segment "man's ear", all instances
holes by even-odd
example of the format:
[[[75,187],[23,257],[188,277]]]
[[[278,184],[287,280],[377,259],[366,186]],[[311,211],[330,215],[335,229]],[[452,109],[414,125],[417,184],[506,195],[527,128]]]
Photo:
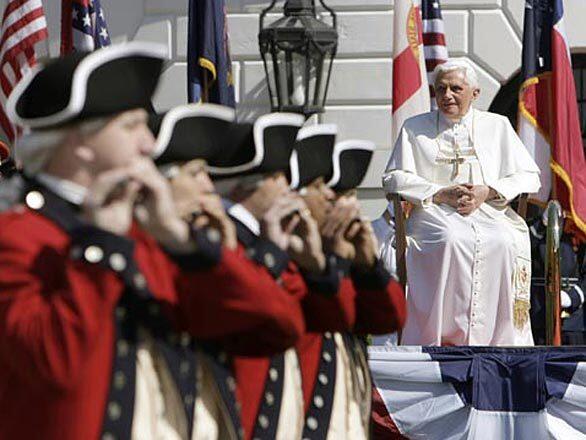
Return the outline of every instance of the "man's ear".
[[[480,93],[480,89],[479,88],[475,88],[473,91],[473,99],[475,100],[479,97]]]

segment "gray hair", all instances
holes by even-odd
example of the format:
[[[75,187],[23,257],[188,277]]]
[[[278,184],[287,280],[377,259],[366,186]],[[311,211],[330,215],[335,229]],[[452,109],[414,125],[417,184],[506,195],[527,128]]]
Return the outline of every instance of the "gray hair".
[[[48,163],[52,154],[66,139],[71,132],[76,131],[82,136],[88,136],[102,129],[110,120],[110,118],[98,118],[82,122],[78,124],[60,128],[46,130],[30,131],[19,139],[15,147],[15,160],[21,164],[24,171],[27,175],[33,176],[41,172]]]
[[[447,72],[456,71],[461,71],[464,75],[466,82],[473,88],[479,88],[478,76],[474,68],[470,62],[463,58],[450,58],[447,62],[437,65],[432,73],[434,80],[434,86],[436,85],[440,77]]]

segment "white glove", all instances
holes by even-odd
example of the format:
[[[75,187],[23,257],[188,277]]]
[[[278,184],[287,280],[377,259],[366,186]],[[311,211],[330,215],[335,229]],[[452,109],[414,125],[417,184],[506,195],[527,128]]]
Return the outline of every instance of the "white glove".
[[[560,294],[561,307],[564,309],[569,308],[571,307],[572,303],[572,301],[568,293],[562,290]]]

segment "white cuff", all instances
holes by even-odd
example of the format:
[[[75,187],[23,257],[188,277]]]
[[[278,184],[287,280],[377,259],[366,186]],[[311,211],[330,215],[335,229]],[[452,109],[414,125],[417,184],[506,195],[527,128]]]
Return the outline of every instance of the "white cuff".
[[[561,291],[560,293],[560,297],[561,307],[564,308],[569,308],[572,306],[572,302],[570,297],[568,293],[564,291]]]

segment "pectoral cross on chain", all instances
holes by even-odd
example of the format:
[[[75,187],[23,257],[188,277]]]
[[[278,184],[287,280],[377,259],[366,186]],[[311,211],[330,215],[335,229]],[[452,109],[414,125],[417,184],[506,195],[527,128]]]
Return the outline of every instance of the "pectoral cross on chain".
[[[466,158],[461,155],[461,150],[457,140],[456,134],[454,133],[452,144],[454,155],[453,157],[447,157],[436,159],[437,163],[450,164],[453,166],[452,177],[451,175],[452,180],[458,177],[460,170],[460,165],[466,163]],[[438,111],[437,124],[437,134],[436,141],[438,145],[439,150],[441,151],[440,136],[439,113]],[[474,135],[472,134],[471,143]]]
[[[455,179],[459,174],[460,163],[461,164],[465,163],[465,158],[460,155],[460,151],[457,147],[455,150],[455,157],[453,158],[448,159],[447,162],[453,165],[453,172],[452,179]]]

